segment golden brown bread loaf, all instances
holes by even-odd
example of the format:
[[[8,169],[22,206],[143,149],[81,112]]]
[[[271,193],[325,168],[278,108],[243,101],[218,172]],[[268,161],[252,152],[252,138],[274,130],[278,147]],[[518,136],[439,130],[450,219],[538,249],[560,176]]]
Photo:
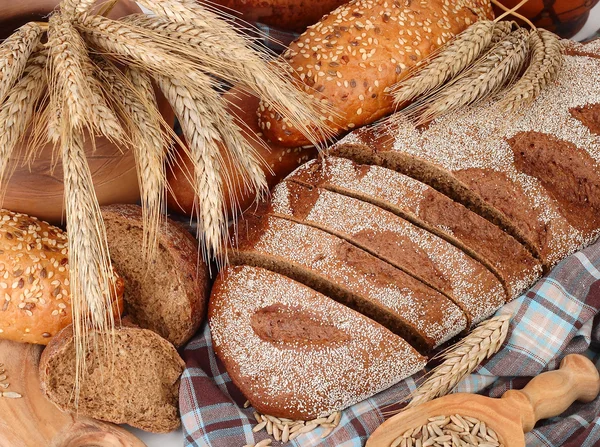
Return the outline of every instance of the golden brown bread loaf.
[[[2,209],[0,213],[0,337],[15,341],[46,345],[52,337],[72,322],[69,276],[67,234],[62,230],[36,218]],[[120,316],[123,306],[124,281],[116,274],[115,279],[115,288],[116,298],[113,309],[116,316]]]
[[[250,143],[264,161],[264,171],[270,188],[301,164],[316,156],[317,151],[314,147],[304,148],[287,148],[264,142],[262,144],[249,137]],[[188,179],[193,171],[193,166],[183,150],[179,150],[180,163],[175,164],[167,170],[167,177],[169,186],[168,207],[170,211],[187,215],[191,215],[194,209],[195,197],[193,189]],[[261,139],[261,133],[257,123],[256,113],[259,100],[255,97],[243,92],[239,88],[234,88],[223,95],[229,104],[229,110],[241,123],[243,129],[252,131]],[[242,211],[249,207],[255,200],[254,192],[246,190],[242,184],[236,167],[230,164],[228,171],[234,187],[230,191],[226,182],[224,186],[224,192],[231,216],[235,210],[231,197],[235,198],[235,206]]]
[[[309,29],[291,44],[284,56],[294,71],[293,75],[302,82],[306,91],[316,96],[329,106],[322,111],[323,118],[331,126],[335,134],[370,123],[394,111],[392,96],[385,93],[385,89],[402,79],[410,69],[441,45],[479,19],[493,18],[489,0],[460,0],[449,2],[445,0],[356,0],[338,8]],[[259,121],[261,129],[270,140],[283,146],[294,147],[309,144],[308,140],[273,110],[261,102]]]

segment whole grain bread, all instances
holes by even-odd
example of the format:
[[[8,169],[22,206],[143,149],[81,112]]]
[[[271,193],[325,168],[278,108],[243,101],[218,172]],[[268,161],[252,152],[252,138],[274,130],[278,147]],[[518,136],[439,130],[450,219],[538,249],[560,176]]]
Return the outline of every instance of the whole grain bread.
[[[69,266],[68,237],[66,232],[34,217],[1,209],[0,214],[0,338],[21,342],[46,345],[58,332],[72,322],[71,294],[69,278]],[[117,321],[122,312],[124,284],[122,279],[116,272],[113,277],[114,286],[110,292],[113,298],[113,313]]]
[[[446,241],[375,205],[330,191],[293,182],[282,182],[273,190],[269,208],[269,213],[313,226],[340,237],[401,270],[447,296],[465,312],[471,324],[476,324],[488,317],[507,300],[507,295],[501,283],[486,267]]]
[[[215,351],[224,364],[234,383],[257,411],[271,416],[305,420],[327,415],[334,411],[343,409],[394,384],[424,367],[426,361],[406,342],[375,322],[315,291],[282,275],[260,268],[245,266],[234,266],[221,271],[212,290],[208,316]]]
[[[494,18],[489,0],[421,0],[417,1],[389,0],[355,0],[339,7],[312,26],[290,45],[288,51],[283,56],[289,64],[292,75],[299,80],[306,91],[325,103],[322,113],[322,118],[336,134],[370,123],[394,111],[393,97],[385,90],[406,76],[409,70],[450,39],[478,20]],[[259,122],[262,130],[270,140],[284,146],[293,147],[302,146],[310,143],[301,133],[284,120],[276,111],[262,103],[259,112]]]
[[[313,160],[294,171],[287,180],[318,187],[368,202],[393,213],[451,243],[484,265],[505,284],[510,299],[517,297],[541,276],[541,265],[520,243],[483,218],[425,184],[392,170],[377,166],[361,165],[347,159],[331,156],[323,160]]]
[[[192,337],[204,319],[210,284],[207,267],[199,255],[197,242],[185,228],[169,219],[159,226],[158,249],[155,257],[149,264],[143,257],[143,228],[141,207],[134,205],[109,205],[101,208],[105,224],[111,258],[114,266],[125,278],[125,311],[133,323],[143,328],[149,329],[159,334],[177,347],[181,346]]]
[[[135,327],[122,326],[116,329],[114,336],[115,346],[114,356],[109,356],[101,349],[90,348],[85,358],[87,374],[81,384],[77,411],[81,414],[94,418],[119,424],[125,423],[143,430],[159,433],[169,432],[180,426],[178,410],[179,381],[185,365],[172,344],[151,331]],[[75,381],[75,350],[72,326],[68,326],[53,338],[42,354],[39,367],[42,392],[63,411],[74,411],[73,392]]]
[[[600,233],[600,151],[600,137],[597,132],[600,116],[594,107],[600,103],[600,60],[594,57],[566,56],[564,66],[558,77],[531,106],[518,115],[507,115],[498,112],[498,105],[493,101],[436,119],[425,128],[419,130],[406,121],[397,120],[392,124],[383,123],[350,135],[333,147],[330,153],[351,158],[362,163],[375,164],[397,170],[425,182],[493,222],[520,240],[549,268],[568,255],[595,240]]]
[[[402,337],[421,352],[427,352],[461,332],[467,325],[467,318],[461,309],[445,296],[393,266],[377,258],[342,239],[318,229],[284,219],[266,215],[264,206],[254,214],[247,214],[238,225],[238,236],[232,240],[233,248],[229,257],[231,264],[262,267],[287,276],[343,303],[385,326]]]

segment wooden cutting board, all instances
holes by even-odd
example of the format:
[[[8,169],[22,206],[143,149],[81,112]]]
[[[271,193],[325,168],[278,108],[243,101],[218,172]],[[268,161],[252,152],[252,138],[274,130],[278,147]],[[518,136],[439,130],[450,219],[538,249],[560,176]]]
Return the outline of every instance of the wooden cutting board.
[[[8,376],[2,382],[10,384],[7,389],[0,387],[0,391],[10,391],[22,394],[21,398],[0,398],[0,446],[23,447],[39,446],[60,447],[141,447],[146,445],[133,435],[118,426],[83,417],[77,417],[73,414],[62,412],[44,396],[40,388],[38,372],[38,364],[43,347],[38,345],[24,344],[0,339],[0,370],[6,370],[1,375]]]

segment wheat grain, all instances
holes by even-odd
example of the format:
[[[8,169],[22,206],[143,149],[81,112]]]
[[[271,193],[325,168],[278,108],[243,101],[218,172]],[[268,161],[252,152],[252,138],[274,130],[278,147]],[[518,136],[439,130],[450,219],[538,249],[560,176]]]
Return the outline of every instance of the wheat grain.
[[[495,23],[493,31],[491,40],[488,47],[484,50],[486,51],[489,50],[493,46],[502,40],[512,32],[514,27],[516,26],[516,22],[512,21],[500,21]]]
[[[97,0],[61,0],[60,6],[61,12],[68,16],[72,16],[78,14],[82,14],[88,12],[92,7]]]
[[[528,68],[523,75],[505,94],[501,102],[501,107],[509,112],[530,105],[539,95],[542,90],[557,77],[564,62],[564,56],[559,37],[554,34],[544,29],[531,30],[529,35],[530,61]]]
[[[393,94],[395,104],[398,105],[434,90],[439,87],[462,71],[478,58],[481,53],[490,44],[494,31],[495,25],[494,21],[478,21],[447,43],[432,55],[416,70],[413,75],[392,86],[389,91]]]
[[[502,315],[490,319],[482,323],[468,335],[441,355],[442,363],[431,371],[427,378],[412,395],[412,400],[405,408],[414,407],[450,392],[465,376],[469,374],[484,360],[489,358],[498,351],[506,338],[509,328],[510,316]]]
[[[498,43],[471,67],[456,78],[437,93],[418,102],[406,109],[406,114],[410,117],[416,118],[418,124],[423,124],[432,120],[441,115],[478,102],[495,94],[513,81],[526,60],[528,45],[528,32],[523,29],[518,29],[510,34]]]
[[[126,77],[115,65],[101,58],[97,58],[96,63],[107,90],[114,98],[118,98],[118,104],[114,108],[120,107],[130,139],[130,148],[133,152],[136,161],[141,197],[143,221],[143,252],[146,260],[152,260],[155,255],[158,244],[158,232],[161,218],[164,214],[164,193],[166,186],[166,178],[164,165],[166,154],[165,149],[169,143],[169,135],[162,130],[162,123],[159,117],[155,95],[150,78],[136,69],[128,69]]]
[[[42,51],[33,54],[28,61],[21,78],[11,90],[6,100],[0,108],[0,191],[5,192],[5,185],[8,179],[7,171],[9,164],[9,160],[15,147],[25,134],[32,120],[37,107],[47,87],[47,82],[45,70],[45,66],[47,59],[47,51]]]
[[[75,128],[80,130],[86,128],[100,133],[114,141],[122,141],[124,133],[118,120],[107,104],[101,92],[101,87],[93,75],[93,68],[84,41],[69,20],[59,14],[53,14],[49,20],[48,41],[50,60],[50,72],[49,76],[51,109],[56,111],[63,110],[63,102],[68,110],[70,123]],[[52,134],[56,136],[60,133],[54,128]]]
[[[42,29],[34,23],[29,23],[24,25],[0,44],[0,104],[2,104],[11,88],[21,76],[27,63],[29,57],[39,43],[42,35]]]

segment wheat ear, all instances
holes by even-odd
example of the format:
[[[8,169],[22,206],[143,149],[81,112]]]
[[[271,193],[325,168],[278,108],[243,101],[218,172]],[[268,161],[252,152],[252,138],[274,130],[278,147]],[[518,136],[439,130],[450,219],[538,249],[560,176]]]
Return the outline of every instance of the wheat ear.
[[[493,31],[491,40],[487,48],[483,51],[487,51],[496,44],[502,40],[511,33],[516,26],[516,22],[512,21],[499,21],[495,23]]]
[[[408,116],[416,118],[419,125],[430,121],[441,115],[478,102],[493,95],[515,79],[526,59],[528,46],[527,31],[523,29],[518,29],[499,42],[468,69],[435,94],[404,109]]]
[[[488,359],[499,350],[507,336],[509,331],[510,315],[499,315],[483,322],[468,335],[446,351],[439,357],[444,361],[438,366],[431,370],[427,378],[412,394],[412,400],[405,408],[413,407],[449,393],[462,379],[473,371],[483,360]]]
[[[42,30],[36,23],[29,23],[24,25],[4,41],[0,46],[0,105],[4,101],[10,89],[21,76],[26,65],[29,57],[40,41],[42,34]]]
[[[164,164],[170,137],[162,128],[162,123],[157,113],[151,113],[157,109],[156,99],[150,78],[146,75],[137,70],[132,68],[127,71],[127,75],[123,74],[116,66],[102,58],[98,58],[95,62],[106,90],[113,97],[118,99],[117,103],[113,108],[118,109],[126,125],[127,132],[130,138],[130,145],[135,157],[141,198],[143,221],[143,252],[146,260],[152,260],[156,254],[158,243],[158,230],[165,210],[164,203],[164,193],[166,186],[166,178]]]
[[[434,90],[459,73],[476,60],[491,41],[495,26],[494,21],[478,21],[462,32],[423,62],[422,68],[417,68],[413,75],[392,86],[389,91],[393,94],[395,104],[401,104]]]
[[[515,110],[530,105],[539,95],[542,90],[550,83],[557,78],[564,62],[564,55],[560,40],[555,34],[543,29],[531,30],[529,36],[530,58],[530,63],[527,69],[523,75],[506,93],[501,102],[501,107],[509,111]]]
[[[122,141],[124,137],[124,132],[115,114],[109,107],[102,94],[101,87],[93,74],[93,66],[90,60],[85,43],[70,21],[59,14],[53,14],[49,20],[48,39],[48,46],[50,50],[50,73],[49,77],[51,88],[50,92],[51,110],[63,110],[61,102],[64,101],[68,110],[71,124],[75,129],[82,129],[86,128],[102,134],[113,141]],[[59,134],[54,120],[51,129],[52,135],[56,138]]]
[[[68,16],[72,16],[78,14],[82,14],[88,12],[92,7],[97,0],[62,0],[60,4],[60,8],[63,13]]]
[[[34,54],[29,58],[21,78],[10,91],[7,98],[0,108],[0,185],[3,193],[5,184],[8,179],[7,170],[9,165],[9,161],[15,147],[24,136],[33,118],[38,105],[47,87],[45,67],[47,60],[47,51],[43,50]]]

